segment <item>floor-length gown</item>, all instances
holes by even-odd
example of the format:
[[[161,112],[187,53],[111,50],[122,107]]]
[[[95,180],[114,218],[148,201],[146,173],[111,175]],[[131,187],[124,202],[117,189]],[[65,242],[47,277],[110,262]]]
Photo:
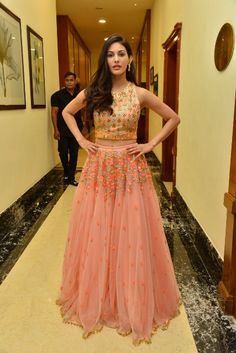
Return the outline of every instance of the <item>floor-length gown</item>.
[[[116,328],[119,333],[124,335],[132,333],[133,342],[137,344],[143,341],[150,342],[150,337],[158,327],[165,327],[168,323],[178,312],[178,307],[180,303],[180,296],[167,243],[163,229],[159,208],[159,204],[147,163],[143,155],[134,160],[134,156],[128,154],[126,148],[135,142],[140,108],[135,85],[129,82],[123,91],[113,93],[113,113],[103,112],[94,112],[95,134],[96,138],[101,142],[96,153],[90,153],[85,163],[75,194],[64,260],[62,284],[58,301],[65,321],[80,325],[83,329],[84,337],[100,329],[105,325]]]

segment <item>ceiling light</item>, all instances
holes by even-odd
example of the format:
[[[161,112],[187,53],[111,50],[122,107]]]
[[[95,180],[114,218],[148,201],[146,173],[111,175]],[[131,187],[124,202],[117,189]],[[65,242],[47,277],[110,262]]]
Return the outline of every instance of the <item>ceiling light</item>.
[[[103,24],[106,23],[106,20],[102,18],[101,20],[100,18],[98,22]]]
[[[106,37],[105,36],[104,41],[108,40],[108,37]]]

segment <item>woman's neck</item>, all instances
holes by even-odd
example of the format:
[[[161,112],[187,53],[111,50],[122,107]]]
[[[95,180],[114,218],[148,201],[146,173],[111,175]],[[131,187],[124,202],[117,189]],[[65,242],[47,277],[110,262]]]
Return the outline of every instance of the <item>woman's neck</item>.
[[[126,86],[127,86],[128,82],[127,78],[125,77],[127,76],[124,76],[120,77],[113,77],[112,82],[112,90],[114,91],[122,89]]]

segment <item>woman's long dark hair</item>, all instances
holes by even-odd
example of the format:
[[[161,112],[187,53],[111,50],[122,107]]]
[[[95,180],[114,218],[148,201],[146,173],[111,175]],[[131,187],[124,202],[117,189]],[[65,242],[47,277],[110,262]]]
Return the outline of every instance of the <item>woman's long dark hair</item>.
[[[103,47],[101,51],[98,63],[98,68],[93,76],[91,81],[89,85],[85,90],[86,102],[86,109],[89,117],[92,118],[95,110],[100,112],[103,111],[108,111],[112,114],[112,110],[111,106],[113,102],[113,98],[111,93],[112,85],[112,77],[107,61],[107,54],[110,47],[113,43],[119,43],[125,47],[129,57],[133,56],[132,55],[132,51],[130,46],[127,40],[118,34],[114,34],[107,39],[104,43]],[[136,84],[135,73],[135,69],[134,64],[132,59],[130,66],[130,71],[126,70],[126,76],[127,80]]]

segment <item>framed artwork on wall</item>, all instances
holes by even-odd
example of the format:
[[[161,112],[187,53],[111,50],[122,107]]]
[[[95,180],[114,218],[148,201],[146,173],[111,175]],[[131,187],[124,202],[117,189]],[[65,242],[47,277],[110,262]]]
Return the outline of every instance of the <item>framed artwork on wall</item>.
[[[28,51],[29,61],[30,86],[31,98],[31,108],[46,108],[45,87],[44,61],[43,44],[43,40],[34,30],[27,26]]]
[[[150,69],[150,85],[154,84],[153,83],[154,77],[154,67],[153,65]]]
[[[154,77],[153,82],[153,93],[158,96],[158,75],[157,73]]]
[[[24,72],[23,63],[22,43],[21,28],[21,20],[1,3],[0,4],[0,110],[11,109],[26,109],[25,92]]]

